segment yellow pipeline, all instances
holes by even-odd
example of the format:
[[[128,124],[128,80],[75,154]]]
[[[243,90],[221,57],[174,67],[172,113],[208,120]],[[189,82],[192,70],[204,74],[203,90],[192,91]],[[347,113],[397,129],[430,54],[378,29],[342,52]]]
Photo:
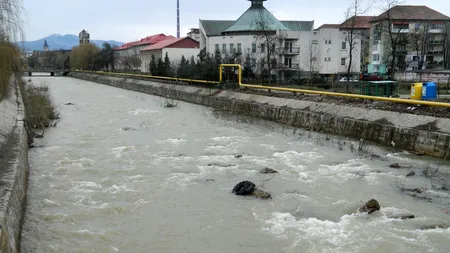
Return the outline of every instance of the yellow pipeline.
[[[220,81],[211,81],[191,79],[176,78],[157,76],[153,76],[137,74],[119,73],[99,71],[92,71],[92,73],[115,75],[126,76],[145,77],[143,78],[181,81],[203,83],[214,84],[218,84],[222,82],[222,67],[238,67],[238,78],[239,86],[246,88],[254,89],[275,90],[289,92],[311,94],[333,96],[352,98],[361,99],[365,99],[381,101],[401,103],[417,105],[423,105],[443,107],[450,108],[450,103],[437,102],[417,100],[384,97],[376,96],[372,96],[352,94],[332,92],[321,91],[307,90],[303,89],[287,88],[267,86],[246,84],[242,84],[242,69],[240,64],[221,64],[220,67],[220,76],[219,74]],[[90,72],[88,71],[82,71],[85,72]]]

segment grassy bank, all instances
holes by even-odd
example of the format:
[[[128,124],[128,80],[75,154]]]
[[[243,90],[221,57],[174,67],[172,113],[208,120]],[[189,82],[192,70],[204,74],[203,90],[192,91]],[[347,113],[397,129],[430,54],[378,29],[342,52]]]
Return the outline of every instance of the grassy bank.
[[[26,110],[26,123],[27,131],[29,139],[29,144],[32,144],[34,138],[42,138],[44,133],[44,129],[50,127],[56,126],[55,120],[59,119],[59,115],[56,110],[50,97],[48,94],[48,87],[35,87],[21,79],[19,82],[19,87],[23,96],[24,105]]]

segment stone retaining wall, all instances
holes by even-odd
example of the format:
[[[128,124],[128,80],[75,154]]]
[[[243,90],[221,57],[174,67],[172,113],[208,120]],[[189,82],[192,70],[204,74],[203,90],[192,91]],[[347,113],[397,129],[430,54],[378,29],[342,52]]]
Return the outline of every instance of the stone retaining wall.
[[[294,99],[279,98],[227,90],[220,91],[215,89],[181,85],[102,75],[74,72],[70,76],[107,85],[164,97],[168,95],[173,99],[204,105],[239,114],[257,117],[313,131],[360,139],[385,146],[389,146],[409,151],[419,152],[431,156],[450,160],[450,119],[371,109]]]
[[[25,113],[21,95],[18,87],[11,82],[8,88],[8,93],[0,103],[0,227],[0,252],[11,253],[20,252],[20,238],[22,225],[25,211],[29,169],[28,164],[28,144],[26,130],[24,124],[24,119]]]

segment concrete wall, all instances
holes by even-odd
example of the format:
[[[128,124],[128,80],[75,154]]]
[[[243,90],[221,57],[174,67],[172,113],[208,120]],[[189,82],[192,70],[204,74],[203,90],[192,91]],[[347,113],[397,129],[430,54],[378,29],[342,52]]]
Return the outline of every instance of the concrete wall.
[[[23,120],[25,113],[20,92],[16,85],[10,84],[8,95],[0,102],[0,227],[0,252],[12,253],[19,252],[19,242],[24,214],[25,208],[29,169],[28,164],[28,145],[27,136]]]
[[[344,136],[357,139],[361,139],[381,145],[388,146],[410,151],[422,152],[428,155],[440,158],[450,159],[450,119],[400,113],[340,105],[251,94],[227,90],[220,91],[214,89],[154,82],[142,80],[95,75],[83,73],[71,73],[70,75],[77,78],[117,87],[160,96],[166,96],[183,101],[209,106],[239,114],[257,117],[296,127],[319,132]]]

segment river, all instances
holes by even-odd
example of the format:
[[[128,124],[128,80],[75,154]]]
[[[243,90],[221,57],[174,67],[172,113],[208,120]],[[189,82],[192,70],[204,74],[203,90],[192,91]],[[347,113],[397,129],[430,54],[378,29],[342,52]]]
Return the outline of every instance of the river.
[[[43,139],[36,141],[42,147],[29,150],[30,172],[27,209],[22,236],[22,252],[124,252],[128,253],[151,252],[186,252],[199,253],[238,252],[242,253],[309,252],[448,252],[450,248],[450,228],[420,229],[433,224],[450,224],[448,192],[438,189],[438,185],[422,175],[423,168],[447,170],[448,166],[440,161],[412,156],[406,153],[368,146],[364,149],[380,156],[368,156],[349,148],[351,141],[304,131],[260,120],[223,114],[206,107],[180,102],[176,108],[164,108],[162,98],[65,77],[31,77],[33,85],[47,85],[61,118],[56,127],[47,130]],[[261,200],[232,195],[231,191],[235,184],[244,180],[250,180],[273,196],[272,200]],[[358,207],[371,198],[377,199],[383,208],[372,215],[355,213]],[[425,191],[420,196],[432,197],[432,202],[412,197],[399,189],[406,188],[420,188]],[[417,176],[405,178],[410,169],[393,169],[388,166],[393,163],[399,163],[411,167]],[[390,218],[393,214],[415,214],[416,219],[404,220]],[[262,175],[258,171],[266,166],[278,170],[278,174]],[[240,159],[235,154],[244,154]]]

